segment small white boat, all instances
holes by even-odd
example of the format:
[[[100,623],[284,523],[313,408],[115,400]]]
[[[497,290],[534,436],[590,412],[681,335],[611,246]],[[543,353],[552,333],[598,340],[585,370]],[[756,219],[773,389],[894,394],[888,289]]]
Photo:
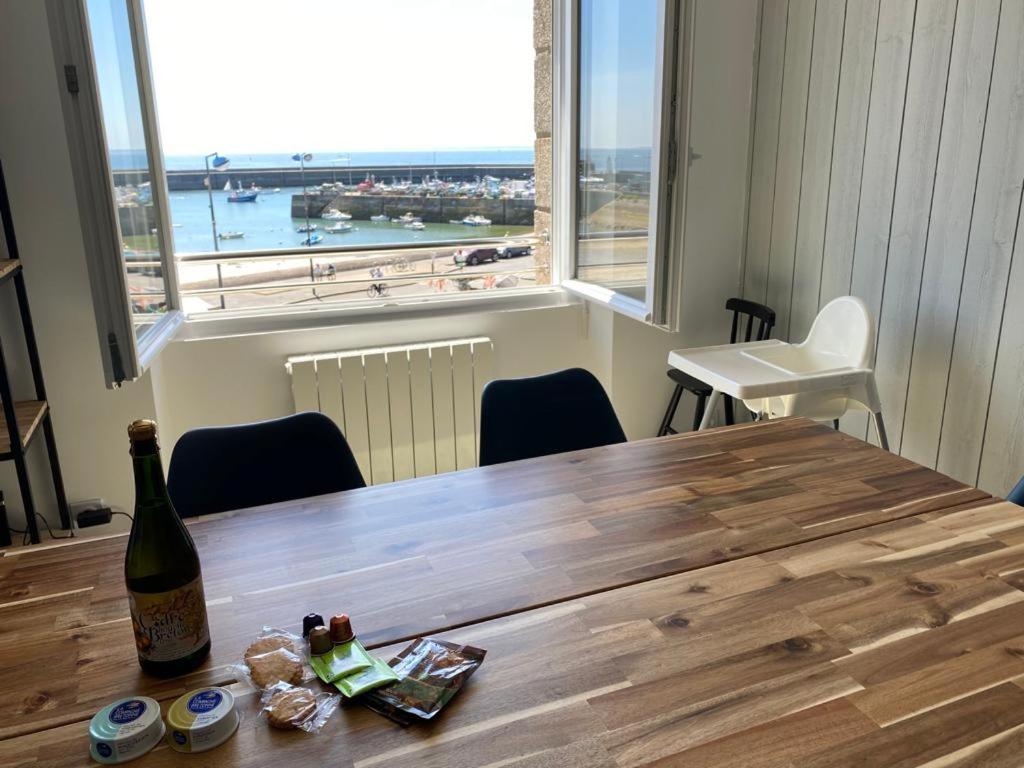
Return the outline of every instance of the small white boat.
[[[374,215],[369,218],[373,222],[388,222],[391,220],[387,214],[380,214],[378,215]]]
[[[351,220],[352,216],[350,213],[342,212],[335,209],[327,209],[321,214],[321,218],[326,220],[343,221]]]
[[[462,219],[461,223],[468,226],[491,226],[492,221],[482,216],[476,214],[472,214]]]
[[[412,221],[404,224],[404,228],[417,231],[421,231],[426,229],[426,225],[421,222],[422,221]]]
[[[232,240],[244,238],[244,232],[240,231],[229,231],[225,232],[218,233],[218,239],[223,240]]]
[[[340,234],[349,232],[354,230],[353,225],[348,223],[339,223],[325,228],[324,232],[328,234]]]
[[[309,223],[311,224],[301,226],[296,229],[296,232],[301,233],[314,232],[318,229],[318,225],[314,223]]]
[[[415,216],[410,212],[406,212],[403,216],[391,219],[392,223],[400,223],[404,224],[421,222],[421,217]]]
[[[231,183],[230,180],[228,182],[227,180],[222,190],[228,192],[232,191]]]

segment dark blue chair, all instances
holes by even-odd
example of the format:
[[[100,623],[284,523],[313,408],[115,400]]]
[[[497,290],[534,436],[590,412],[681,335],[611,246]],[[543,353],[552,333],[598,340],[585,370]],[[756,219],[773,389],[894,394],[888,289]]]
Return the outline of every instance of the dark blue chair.
[[[234,426],[201,428],[187,432],[178,441],[172,453],[168,475],[168,491],[176,510],[184,518],[365,487],[365,483],[351,450],[341,432],[331,419],[320,413],[308,412],[268,421]]]
[[[626,438],[609,399],[599,381],[587,370],[574,368],[531,378],[490,381],[482,392],[480,436],[480,465],[484,466],[625,442]]]
[[[1007,500],[1024,507],[1024,476],[1021,479],[1007,497]]]

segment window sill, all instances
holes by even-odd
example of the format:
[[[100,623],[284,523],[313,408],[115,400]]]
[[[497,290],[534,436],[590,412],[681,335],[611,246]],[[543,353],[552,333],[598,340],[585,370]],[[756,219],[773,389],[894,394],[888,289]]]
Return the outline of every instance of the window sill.
[[[507,289],[493,295],[469,295],[435,296],[416,299],[359,302],[347,305],[317,306],[300,309],[287,309],[236,311],[217,310],[206,315],[189,315],[175,337],[175,341],[189,341],[305,330],[360,324],[450,316],[540,309],[579,304],[578,300],[558,286],[517,290]]]
[[[651,323],[651,315],[650,311],[645,303],[622,292],[585,281],[570,279],[562,282],[563,288],[570,294],[592,302],[606,306],[615,311],[645,323]]]

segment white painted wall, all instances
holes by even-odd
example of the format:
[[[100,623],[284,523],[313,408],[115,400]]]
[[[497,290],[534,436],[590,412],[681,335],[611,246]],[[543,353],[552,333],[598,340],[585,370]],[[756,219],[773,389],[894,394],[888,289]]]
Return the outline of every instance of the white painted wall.
[[[1024,3],[993,0],[764,0],[744,291],[749,298],[766,302],[778,311],[778,337],[802,339],[821,305],[850,292],[866,300],[878,322],[877,375],[891,446],[906,457],[994,493],[1004,494],[1024,472],[1024,232],[1021,204],[1024,185]],[[875,440],[862,415],[843,418],[844,430]]]

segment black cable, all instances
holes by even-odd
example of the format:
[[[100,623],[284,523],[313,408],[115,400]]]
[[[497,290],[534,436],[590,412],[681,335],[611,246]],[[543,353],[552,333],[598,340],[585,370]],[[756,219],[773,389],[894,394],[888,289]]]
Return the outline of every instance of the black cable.
[[[55,535],[47,520],[39,513],[35,513],[38,518],[42,521],[51,539],[57,540],[75,538],[75,533],[73,528],[68,535],[60,536]]]
[[[113,510],[112,508],[111,513],[113,515],[121,515],[126,517],[130,520],[135,521],[132,515],[128,513],[118,510]]]

